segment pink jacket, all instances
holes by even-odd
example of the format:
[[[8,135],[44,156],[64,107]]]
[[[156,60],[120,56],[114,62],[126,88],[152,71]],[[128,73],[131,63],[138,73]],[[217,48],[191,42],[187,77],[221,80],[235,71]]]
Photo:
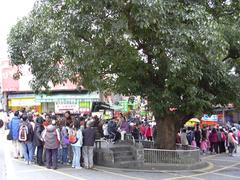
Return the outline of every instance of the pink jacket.
[[[215,143],[213,142],[218,142],[218,136],[217,132],[215,133],[210,133],[209,137],[209,141]]]

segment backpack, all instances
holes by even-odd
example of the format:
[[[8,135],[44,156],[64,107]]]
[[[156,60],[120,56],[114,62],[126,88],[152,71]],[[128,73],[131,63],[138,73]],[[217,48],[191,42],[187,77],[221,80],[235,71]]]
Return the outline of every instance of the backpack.
[[[69,132],[69,138],[68,138],[70,143],[73,144],[75,144],[78,140],[77,136],[77,132],[76,131],[71,129]]]
[[[21,142],[26,142],[27,140],[28,130],[28,126],[26,124],[22,124],[24,125],[21,125],[19,131],[19,135],[18,140]]]

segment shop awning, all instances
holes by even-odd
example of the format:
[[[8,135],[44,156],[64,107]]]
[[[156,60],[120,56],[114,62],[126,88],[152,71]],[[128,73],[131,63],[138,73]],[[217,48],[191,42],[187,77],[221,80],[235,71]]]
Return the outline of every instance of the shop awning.
[[[111,105],[110,108],[116,111],[118,111],[122,112],[123,111],[123,107],[118,105]]]
[[[18,99],[23,98],[21,99],[25,98],[29,98],[27,99],[31,98],[35,98],[35,94],[9,94],[8,97],[8,99]]]
[[[36,95],[35,100],[37,102],[50,102],[67,103],[72,104],[74,103],[90,101],[100,101],[100,95],[97,93],[90,93],[86,94],[64,94],[48,95],[42,94],[44,95]]]

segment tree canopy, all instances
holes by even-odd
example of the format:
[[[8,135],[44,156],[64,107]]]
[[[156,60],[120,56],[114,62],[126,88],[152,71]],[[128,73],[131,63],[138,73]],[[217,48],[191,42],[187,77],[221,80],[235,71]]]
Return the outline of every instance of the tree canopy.
[[[239,15],[240,5],[239,1],[229,0],[223,1],[215,0],[203,1],[181,0],[172,1],[160,0],[86,0],[82,1],[76,0],[38,0],[28,17],[21,19],[11,30],[8,39],[10,57],[13,64],[17,65],[28,64],[34,77],[32,84],[33,90],[39,90],[48,87],[49,81],[54,84],[63,83],[68,79],[91,90],[118,92],[125,95],[140,95],[148,99],[150,108],[159,119],[170,116],[176,120],[183,119],[199,112],[203,112],[218,104],[225,105],[232,102],[239,105],[240,32],[239,34],[240,20]],[[176,112],[169,112],[170,107],[178,108]],[[160,147],[168,147],[166,144]]]

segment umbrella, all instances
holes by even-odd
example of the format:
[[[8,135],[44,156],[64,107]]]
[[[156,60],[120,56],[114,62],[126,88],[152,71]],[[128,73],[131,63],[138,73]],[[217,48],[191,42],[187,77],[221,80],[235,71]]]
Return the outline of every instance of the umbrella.
[[[192,127],[196,125],[197,123],[201,123],[199,122],[201,121],[196,118],[193,118],[191,119],[185,123],[185,126],[189,126]]]
[[[196,118],[193,118],[189,120],[189,121],[197,123],[200,123],[200,120]]]

